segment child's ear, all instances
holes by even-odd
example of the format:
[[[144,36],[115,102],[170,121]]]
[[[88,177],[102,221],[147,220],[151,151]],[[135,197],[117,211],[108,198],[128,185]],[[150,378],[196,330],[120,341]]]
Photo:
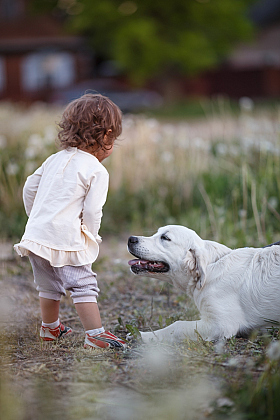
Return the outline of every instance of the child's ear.
[[[106,134],[104,136],[104,142],[107,143],[108,138],[111,134],[112,133],[112,129],[108,129],[110,130],[107,130]]]
[[[111,132],[112,134],[112,129],[108,129],[106,132],[105,136],[103,137],[107,137],[110,136]]]

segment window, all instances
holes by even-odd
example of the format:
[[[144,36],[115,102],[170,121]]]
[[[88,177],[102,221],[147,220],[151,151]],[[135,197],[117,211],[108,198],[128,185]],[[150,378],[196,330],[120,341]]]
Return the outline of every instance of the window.
[[[74,58],[70,53],[64,52],[37,52],[29,55],[24,59],[22,67],[22,85],[24,90],[28,91],[32,91],[50,88],[60,88],[68,86],[74,81],[75,77]]]

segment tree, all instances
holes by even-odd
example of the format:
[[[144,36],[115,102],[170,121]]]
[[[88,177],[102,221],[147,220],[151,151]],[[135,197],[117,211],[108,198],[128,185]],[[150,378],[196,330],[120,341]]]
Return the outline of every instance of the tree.
[[[87,36],[96,53],[104,58],[117,61],[123,71],[137,84],[141,84],[151,77],[183,74],[193,76],[218,64],[237,42],[249,38],[252,34],[252,24],[246,16],[247,7],[253,0],[136,0],[130,1],[112,0],[43,0],[58,10],[63,10],[67,17],[67,25],[75,32]],[[42,0],[37,0],[42,7]]]

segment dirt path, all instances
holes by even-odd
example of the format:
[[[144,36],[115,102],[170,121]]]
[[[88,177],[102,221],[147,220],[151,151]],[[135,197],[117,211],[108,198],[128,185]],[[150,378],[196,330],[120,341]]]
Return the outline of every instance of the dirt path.
[[[40,318],[38,300],[28,259],[15,256],[11,251],[11,244],[2,244],[1,251],[0,289],[1,379],[0,388],[1,420],[38,420],[63,418],[72,420],[101,419],[107,420],[116,419],[155,419],[172,420],[209,418],[218,407],[220,415],[226,410],[227,416],[233,409],[232,399],[222,398],[223,374],[235,376],[239,367],[247,373],[255,367],[255,358],[264,351],[262,345],[244,340],[229,342],[217,349],[212,343],[186,343],[180,346],[162,346],[155,344],[149,347],[133,342],[125,352],[101,351],[91,351],[83,349],[83,330],[69,295],[61,303],[61,320],[74,329],[73,334],[58,344],[41,344],[38,333]],[[173,288],[154,280],[136,277],[130,273],[127,263],[130,256],[126,250],[126,242],[113,239],[105,239],[102,244],[100,256],[94,268],[97,273],[101,291],[99,304],[104,325],[119,336],[126,337],[126,324],[135,325],[138,329],[155,328],[178,319],[195,319],[196,310],[189,299],[181,295]]]

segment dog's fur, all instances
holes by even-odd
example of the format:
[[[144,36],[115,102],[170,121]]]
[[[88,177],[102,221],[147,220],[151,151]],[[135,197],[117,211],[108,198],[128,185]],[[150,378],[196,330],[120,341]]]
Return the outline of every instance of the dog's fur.
[[[167,327],[153,332],[140,332],[144,343],[156,338],[161,341],[178,342],[187,338],[196,340],[199,334],[204,340],[218,340],[240,334],[247,334],[252,330],[262,326],[269,326],[269,320],[280,321],[280,245],[274,245],[264,248],[242,248],[233,250],[223,245],[213,241],[203,240],[193,231],[183,226],[170,225],[159,229],[157,233],[151,237],[131,236],[128,241],[128,251],[140,260],[130,260],[131,272],[167,281],[193,297],[195,303],[200,312],[201,319],[196,321],[178,321]]]

